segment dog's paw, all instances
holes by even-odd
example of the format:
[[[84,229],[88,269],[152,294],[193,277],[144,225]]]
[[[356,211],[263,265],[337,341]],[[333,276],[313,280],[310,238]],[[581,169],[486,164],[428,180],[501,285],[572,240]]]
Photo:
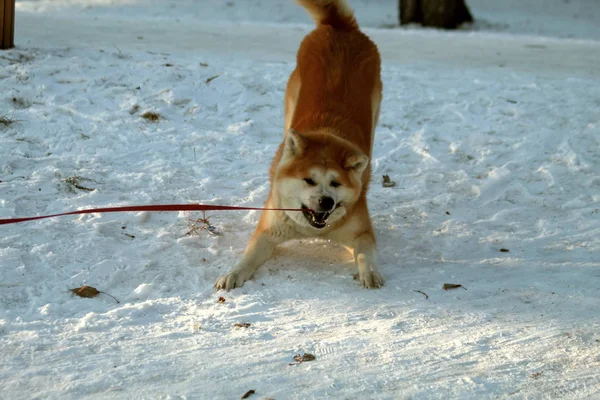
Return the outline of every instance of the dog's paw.
[[[363,287],[370,289],[379,288],[384,285],[384,280],[378,272],[374,271],[366,271],[364,272],[359,272],[358,280],[359,280]]]
[[[234,272],[230,272],[226,274],[219,277],[216,282],[214,286],[217,290],[223,289],[228,291],[232,289],[241,287],[246,280],[241,274]]]

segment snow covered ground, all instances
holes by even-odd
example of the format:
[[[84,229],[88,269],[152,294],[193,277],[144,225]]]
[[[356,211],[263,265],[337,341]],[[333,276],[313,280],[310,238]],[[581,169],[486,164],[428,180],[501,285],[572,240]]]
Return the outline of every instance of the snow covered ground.
[[[223,235],[189,234],[189,220],[202,214],[96,214],[0,226],[0,399],[65,398],[146,398],[231,399],[254,389],[258,399],[600,398],[600,6],[594,1],[468,1],[479,23],[455,34],[431,30],[382,28],[395,22],[395,1],[350,1],[383,54],[384,98],[375,146],[370,206],[379,241],[381,268],[387,283],[381,290],[363,290],[352,278],[354,267],[343,249],[322,241],[285,245],[241,290],[214,292],[214,280],[238,261],[258,218],[257,212],[217,212],[208,214]],[[90,207],[187,202],[258,206],[266,199],[268,166],[282,135],[283,93],[299,42],[312,27],[305,12],[287,0],[199,1],[17,0],[16,49],[0,53],[0,117],[16,122],[0,125],[0,218],[40,215]],[[86,284],[117,297],[78,298],[68,290]],[[294,354],[314,353],[315,361],[292,365]],[[381,187],[384,173],[397,183],[393,188]],[[148,111],[161,115],[157,123],[141,117]],[[466,289],[442,290],[444,283],[462,284]]]

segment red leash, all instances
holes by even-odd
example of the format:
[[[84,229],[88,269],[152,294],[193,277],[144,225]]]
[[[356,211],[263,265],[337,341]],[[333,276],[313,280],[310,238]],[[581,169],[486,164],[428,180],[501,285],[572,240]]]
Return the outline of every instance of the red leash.
[[[97,213],[122,212],[130,212],[147,211],[151,212],[170,211],[209,211],[232,210],[261,210],[284,211],[304,211],[300,209],[270,208],[250,207],[224,206],[214,205],[191,204],[176,204],[172,205],[157,205],[135,206],[112,207],[81,210],[57,214],[32,217],[5,219],[0,219],[0,225],[17,223],[42,219],[71,215]]]

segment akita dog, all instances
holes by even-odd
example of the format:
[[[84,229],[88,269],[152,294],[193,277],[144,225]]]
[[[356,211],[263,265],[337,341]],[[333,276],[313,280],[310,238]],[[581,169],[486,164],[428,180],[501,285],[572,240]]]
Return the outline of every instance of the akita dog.
[[[367,207],[366,196],[371,174],[370,160],[382,94],[382,85],[380,77],[380,56],[376,45],[360,30],[352,11],[345,0],[297,0],[316,21],[316,28],[302,40],[297,56],[297,64],[288,81],[285,97],[285,124],[283,140],[276,153],[270,169],[270,191],[265,208],[298,208],[304,211],[263,211],[257,228],[251,238],[241,262],[228,273],[218,278],[215,288],[228,290],[239,287],[252,276],[258,267],[271,257],[277,245],[292,239],[315,237],[337,241],[352,250],[358,270],[359,281],[365,288],[377,288],[383,285],[383,280],[377,268],[375,238]]]

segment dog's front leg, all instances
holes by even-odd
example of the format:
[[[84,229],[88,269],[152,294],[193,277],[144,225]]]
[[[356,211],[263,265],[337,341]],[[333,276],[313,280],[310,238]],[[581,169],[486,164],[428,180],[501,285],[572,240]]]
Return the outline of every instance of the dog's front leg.
[[[377,253],[374,235],[372,231],[368,231],[361,234],[354,239],[354,243],[352,244],[355,261],[358,268],[358,272],[359,280],[364,287],[369,288],[378,288],[383,286],[384,282],[377,268]]]
[[[276,236],[271,235],[269,231],[257,230],[253,235],[246,249],[243,257],[239,264],[226,274],[219,277],[214,285],[217,290],[224,289],[228,291],[231,289],[242,286],[244,282],[251,278],[257,268],[271,257],[276,247],[281,241]]]

